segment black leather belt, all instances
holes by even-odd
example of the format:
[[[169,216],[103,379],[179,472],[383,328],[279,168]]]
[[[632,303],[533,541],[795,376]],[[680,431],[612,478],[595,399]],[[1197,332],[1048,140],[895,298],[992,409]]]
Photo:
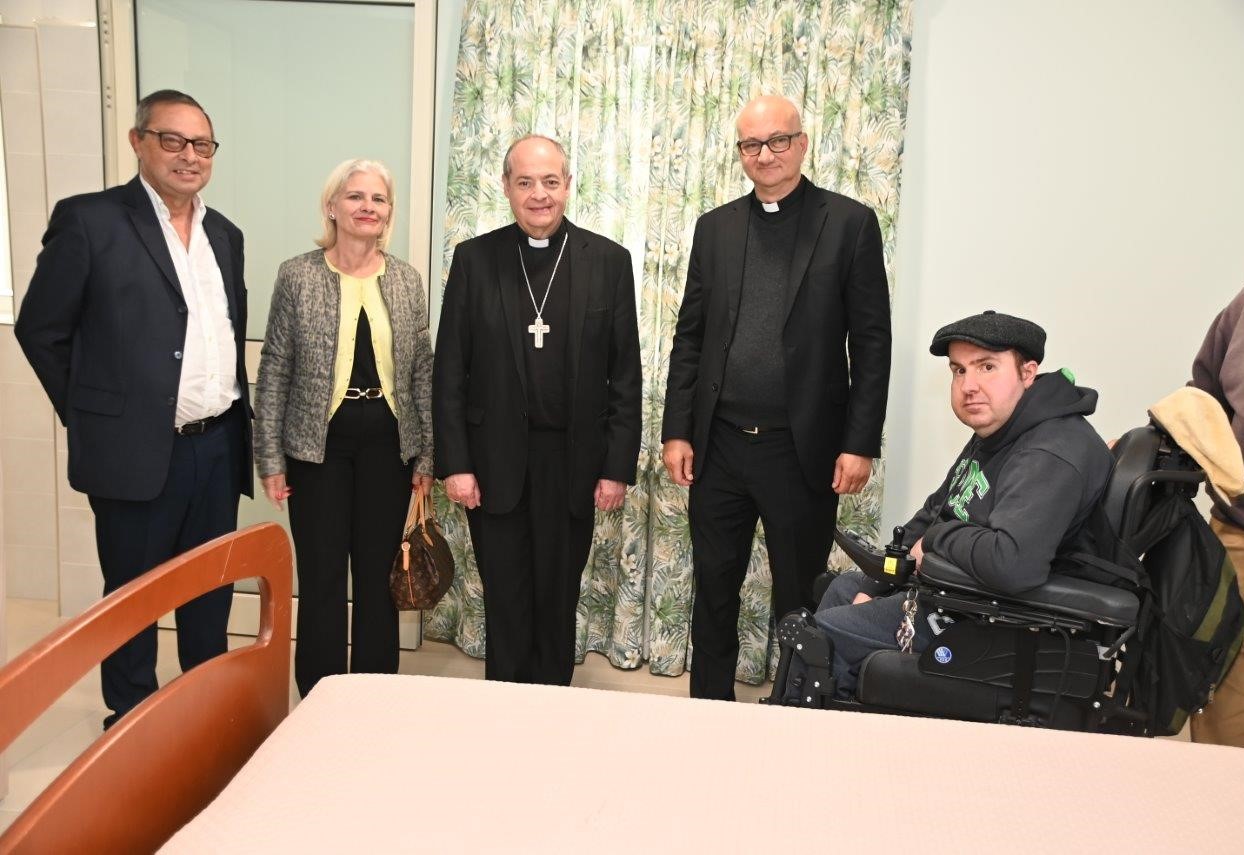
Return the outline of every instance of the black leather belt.
[[[756,425],[742,425],[723,419],[717,419],[724,424],[738,431],[751,435],[757,435],[789,430],[789,426],[771,427]]]
[[[221,422],[228,416],[233,407],[223,413],[203,419],[187,423],[175,428],[176,434],[183,436],[201,435],[213,426]]]

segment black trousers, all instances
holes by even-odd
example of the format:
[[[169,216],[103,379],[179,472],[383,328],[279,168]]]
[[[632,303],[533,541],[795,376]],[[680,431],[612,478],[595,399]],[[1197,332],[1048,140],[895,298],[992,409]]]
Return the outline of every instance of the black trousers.
[[[576,613],[582,573],[591,547],[595,513],[588,507],[581,517],[572,514],[567,499],[567,452],[565,431],[532,430],[529,435],[526,485],[518,506],[506,514],[490,514],[478,508],[467,512],[473,546],[483,586],[486,628],[485,675],[488,680],[564,685],[570,684],[574,667]]]
[[[161,493],[150,501],[127,501],[89,496],[95,520],[97,546],[106,595],[174,556],[236,529],[243,453],[242,405],[236,403],[224,418],[199,435],[175,437],[168,475]],[[105,729],[156,690],[157,626],[152,624],[100,663],[103,699],[111,712],[104,720]],[[179,664],[183,672],[227,650],[226,630],[231,603],[232,584],[209,592],[175,610]]]
[[[399,545],[411,492],[412,464],[402,462],[397,421],[384,399],[344,400],[329,424],[324,461],[317,464],[286,457],[290,523],[297,559],[298,607],[294,671],[300,695],[305,696],[323,676],[352,672],[396,673],[399,659],[398,623],[387,580]],[[347,651],[348,587],[352,593],[353,619]]]
[[[689,506],[695,585],[691,632],[692,636],[691,697],[734,700],[734,677],[737,664],[740,599],[758,517],[763,522],[772,579],[773,616],[777,619],[802,606],[813,608],[812,581],[826,569],[837,512],[838,497],[827,483],[824,490],[813,490],[805,481],[789,431],[773,431],[750,435],[718,419],[710,431],[709,452],[703,471],[690,489]]]

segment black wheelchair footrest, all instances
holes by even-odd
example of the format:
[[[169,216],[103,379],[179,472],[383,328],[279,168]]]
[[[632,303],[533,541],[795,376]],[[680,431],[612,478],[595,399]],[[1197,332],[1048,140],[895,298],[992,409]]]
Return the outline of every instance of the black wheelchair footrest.
[[[760,701],[766,704],[822,708],[828,705],[835,693],[835,681],[833,677],[833,645],[828,636],[813,623],[811,613],[804,609],[786,615],[777,625],[776,632],[781,652],[772,694]]]
[[[786,616],[778,624],[776,631],[778,641],[781,646],[793,649],[807,663],[832,668],[832,643],[824,632],[813,624],[811,614],[805,608]]]

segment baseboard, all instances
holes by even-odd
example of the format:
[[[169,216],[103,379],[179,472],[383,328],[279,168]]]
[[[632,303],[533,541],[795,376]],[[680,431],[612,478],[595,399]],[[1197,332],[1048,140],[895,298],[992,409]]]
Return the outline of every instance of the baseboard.
[[[255,636],[258,628],[260,598],[258,594],[246,592],[234,592],[228,628],[229,635]],[[422,642],[422,625],[420,612],[399,612],[399,643],[402,650],[417,650]],[[295,595],[293,599],[292,624],[292,637],[296,640],[296,633],[298,606],[298,599]],[[170,629],[175,627],[174,614],[169,614],[160,619],[159,624],[161,628]],[[347,605],[351,621],[352,619],[352,604]]]

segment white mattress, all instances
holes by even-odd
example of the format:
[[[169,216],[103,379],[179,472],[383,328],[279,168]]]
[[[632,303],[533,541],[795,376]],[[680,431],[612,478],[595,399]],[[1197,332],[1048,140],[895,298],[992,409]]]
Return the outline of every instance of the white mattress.
[[[767,707],[585,689],[517,685],[435,677],[356,675],[326,679],[303,701],[217,799],[166,846],[173,853],[368,852],[817,852],[821,851],[954,852],[1241,852],[1244,827],[1244,750],[1175,742],[862,714]]]

